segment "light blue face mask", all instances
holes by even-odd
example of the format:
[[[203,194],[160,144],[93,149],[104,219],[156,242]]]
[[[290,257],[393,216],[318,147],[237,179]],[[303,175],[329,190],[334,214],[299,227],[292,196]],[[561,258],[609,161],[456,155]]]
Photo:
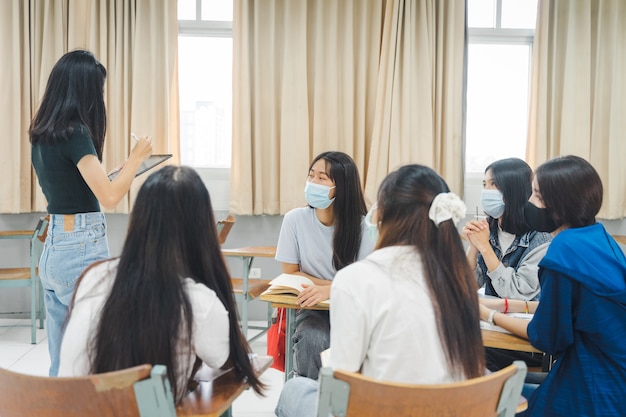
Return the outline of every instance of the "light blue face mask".
[[[482,189],[481,194],[481,202],[483,210],[486,214],[496,219],[500,218],[504,214],[505,205],[502,194],[499,190],[495,189]]]
[[[377,242],[379,237],[379,231],[377,223],[373,223],[372,219],[373,213],[377,208],[377,206],[375,203],[370,209],[366,215],[364,221],[370,237],[374,242]]]
[[[307,181],[304,188],[305,196],[306,200],[309,205],[315,208],[324,209],[328,208],[333,202],[334,198],[330,199],[329,196],[330,190],[336,186],[331,187],[326,185],[318,184]]]

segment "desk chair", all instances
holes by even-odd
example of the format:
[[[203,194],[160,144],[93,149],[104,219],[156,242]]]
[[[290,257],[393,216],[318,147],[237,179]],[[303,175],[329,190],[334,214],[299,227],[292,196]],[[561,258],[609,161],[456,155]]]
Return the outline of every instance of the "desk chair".
[[[34,416],[57,417],[176,417],[172,393],[165,366],[161,365],[141,365],[123,370],[81,377],[65,377],[55,378],[27,375],[0,369],[0,392],[2,396],[0,403],[0,417],[25,417]]]
[[[217,221],[218,242],[221,244],[219,245],[224,244],[236,220],[233,216],[229,214],[227,218],[223,220]]]
[[[521,361],[515,361],[512,365],[492,374],[460,382],[434,385],[417,385],[385,382],[366,377],[360,374],[327,368],[322,368],[320,375],[319,399],[317,413],[317,417],[325,417],[329,415],[347,417],[428,417],[433,416],[462,417],[513,417],[517,410],[527,366]],[[522,411],[527,407],[524,401],[518,411]]]
[[[37,316],[39,316],[39,328],[43,329],[44,308],[43,307],[43,292],[38,277],[38,271],[37,266],[43,245],[39,238],[41,237],[45,230],[47,225],[47,220],[41,217],[38,223],[34,230],[22,230],[0,231],[0,240],[12,240],[11,244],[16,240],[28,241],[30,246],[29,266],[4,268],[0,268],[0,288],[30,287],[30,295],[31,343],[36,344],[36,326]]]
[[[268,329],[271,324],[271,306],[268,305],[267,322],[267,326],[248,326],[248,302],[258,297],[269,285],[269,280],[254,279],[255,283],[250,283],[249,276],[249,272],[253,257],[242,256],[244,266],[242,272],[244,277],[240,278],[235,278],[231,277],[231,283],[234,295],[241,300],[242,314],[241,321],[243,334],[247,339],[247,332],[248,328],[262,331],[248,340],[250,343],[264,334]],[[225,219],[217,222],[218,240],[220,244],[224,244],[230,231],[236,220],[231,214]],[[239,252],[234,254],[226,250],[225,256],[240,256]]]

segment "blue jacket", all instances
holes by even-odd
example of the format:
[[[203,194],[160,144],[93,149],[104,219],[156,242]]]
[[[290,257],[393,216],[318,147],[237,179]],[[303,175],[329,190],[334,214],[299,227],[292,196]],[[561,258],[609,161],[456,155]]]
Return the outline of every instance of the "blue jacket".
[[[535,314],[528,327],[528,335],[532,345],[547,353],[557,356],[556,362],[546,379],[530,398],[527,416],[626,416],[626,257],[619,246],[599,223],[587,227],[568,229],[557,234],[540,264],[539,274],[542,291],[541,301]]]

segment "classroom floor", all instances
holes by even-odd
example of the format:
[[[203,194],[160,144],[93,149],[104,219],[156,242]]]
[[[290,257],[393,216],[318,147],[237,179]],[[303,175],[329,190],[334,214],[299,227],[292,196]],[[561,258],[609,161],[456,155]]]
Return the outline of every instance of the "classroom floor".
[[[46,376],[49,368],[49,361],[46,331],[37,329],[37,344],[30,344],[30,319],[0,318],[0,367],[17,372],[36,375]],[[274,369],[269,369],[263,374],[262,379],[268,386],[265,398],[258,397],[252,390],[247,390],[233,403],[233,417],[275,417],[274,409],[283,385],[283,373]],[[255,353],[262,355],[266,355],[266,339],[264,335],[256,340],[251,346]]]

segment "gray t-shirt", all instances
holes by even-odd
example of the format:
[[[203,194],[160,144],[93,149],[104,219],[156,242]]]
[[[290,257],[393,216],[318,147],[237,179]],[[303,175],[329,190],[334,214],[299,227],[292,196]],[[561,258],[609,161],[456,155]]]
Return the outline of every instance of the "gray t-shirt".
[[[305,273],[318,278],[329,280],[334,278],[336,271],[332,263],[333,249],[332,241],[333,241],[334,226],[326,226],[320,222],[315,213],[315,208],[301,207],[289,211],[284,217],[280,232],[275,259],[280,262],[300,265],[300,270]],[[362,236],[357,260],[363,259],[373,251],[376,242],[369,236],[363,218],[361,222]]]

